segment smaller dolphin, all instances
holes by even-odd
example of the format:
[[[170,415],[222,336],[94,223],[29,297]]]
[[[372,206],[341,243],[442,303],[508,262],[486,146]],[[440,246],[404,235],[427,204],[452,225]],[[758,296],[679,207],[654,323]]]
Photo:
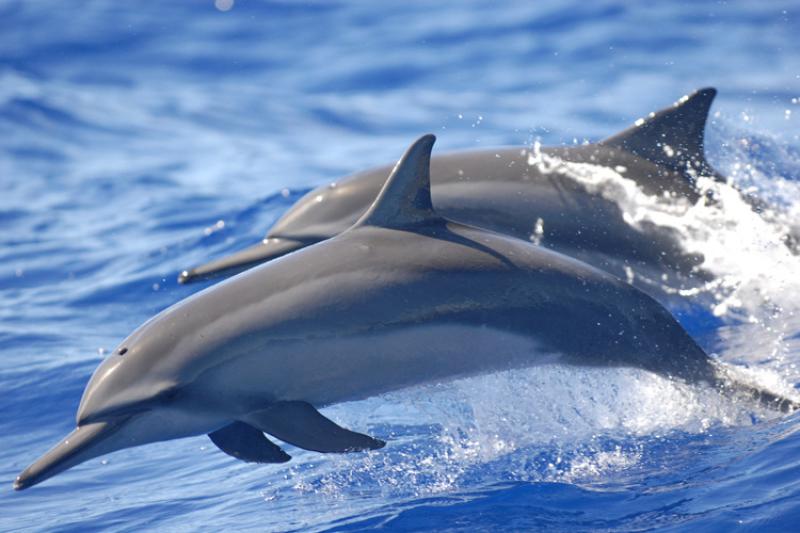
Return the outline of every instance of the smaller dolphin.
[[[90,458],[155,441],[205,434],[225,453],[249,462],[282,463],[291,457],[264,435],[317,452],[344,452],[380,449],[385,442],[341,427],[316,410],[331,404],[359,399],[425,383],[549,363],[594,366],[631,366],[692,383],[701,382],[750,396],[782,410],[797,407],[792,401],[730,381],[724,368],[709,358],[663,307],[637,289],[596,268],[518,239],[449,221],[436,214],[431,201],[429,168],[434,136],[426,135],[415,142],[400,159],[373,204],[352,228],[335,237],[250,270],[200,292],[163,311],[131,334],[95,371],[81,399],[74,432],[17,476],[13,487],[24,490]]]
[[[629,268],[649,279],[661,279],[663,273],[677,273],[685,278],[694,273],[703,258],[685,252],[675,233],[671,229],[652,224],[635,227],[626,221],[619,206],[567,173],[548,172],[543,165],[532,163],[543,158],[573,163],[588,163],[613,170],[634,181],[640,189],[650,195],[667,193],[694,203],[700,197],[694,184],[697,176],[711,176],[723,179],[706,161],[703,147],[705,123],[716,92],[714,88],[706,88],[682,99],[672,106],[651,115],[625,131],[597,143],[578,146],[532,149],[515,147],[451,153],[433,157],[431,175],[434,206],[445,218],[525,239],[535,236],[538,243],[625,278]],[[263,241],[240,252],[182,272],[179,277],[181,283],[236,272],[338,234],[351,227],[373,202],[392,167],[387,166],[359,173],[311,191],[290,208],[270,230]]]

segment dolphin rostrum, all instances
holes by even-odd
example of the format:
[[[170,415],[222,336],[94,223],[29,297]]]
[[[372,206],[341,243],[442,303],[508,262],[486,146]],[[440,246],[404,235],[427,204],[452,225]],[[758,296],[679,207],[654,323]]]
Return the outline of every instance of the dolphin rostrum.
[[[681,280],[695,273],[703,258],[684,250],[674,230],[650,223],[634,225],[625,220],[621,207],[567,173],[548,170],[544,160],[589,164],[608,168],[631,180],[646,194],[667,194],[695,203],[699,197],[695,184],[697,176],[721,177],[706,161],[703,145],[707,114],[717,91],[707,87],[683,98],[671,106],[637,122],[635,126],[598,143],[578,146],[524,149],[508,148],[452,153],[433,157],[431,168],[434,205],[439,213],[448,219],[526,239],[531,238],[541,245],[571,256],[624,278],[632,271],[651,279],[660,279],[664,272],[675,273]],[[185,282],[236,272],[338,234],[352,226],[369,207],[380,190],[391,167],[381,167],[350,176],[335,183],[312,190],[295,204],[270,230],[263,241],[240,252],[182,272],[178,281]]]
[[[227,454],[249,462],[280,463],[291,458],[264,433],[298,447],[322,453],[381,449],[383,441],[341,427],[316,410],[334,403],[359,399],[415,385],[502,370],[551,363],[597,366],[630,366],[693,383],[702,382],[732,391],[724,368],[709,358],[662,306],[636,288],[584,263],[516,238],[446,220],[436,213],[431,203],[429,169],[434,136],[426,135],[417,140],[398,162],[370,209],[347,232],[240,274],[196,294],[163,311],[131,334],[95,371],[83,395],[77,414],[77,429],[20,474],[13,486],[22,490],[98,455],[151,442],[206,433]],[[733,388],[783,410],[795,406],[789,400],[742,385]]]

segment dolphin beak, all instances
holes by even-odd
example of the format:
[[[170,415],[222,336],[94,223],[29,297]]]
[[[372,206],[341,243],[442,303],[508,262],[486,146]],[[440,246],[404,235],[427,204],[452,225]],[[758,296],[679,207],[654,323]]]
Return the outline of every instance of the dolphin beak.
[[[109,446],[103,446],[104,442],[120,428],[128,419],[123,418],[108,422],[101,422],[79,426],[57,445],[28,467],[15,479],[14,484],[14,490],[23,490],[39,483],[91,458],[113,451]]]
[[[264,239],[260,243],[223,258],[181,272],[178,278],[179,283],[187,283],[211,278],[224,275],[230,275],[240,272],[256,265],[281,256],[303,247],[308,244],[297,240],[271,237]]]

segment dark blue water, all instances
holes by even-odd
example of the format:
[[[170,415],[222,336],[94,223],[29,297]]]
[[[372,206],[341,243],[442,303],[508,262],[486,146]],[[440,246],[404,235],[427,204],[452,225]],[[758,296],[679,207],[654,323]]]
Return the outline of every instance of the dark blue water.
[[[800,383],[800,261],[779,244],[781,229],[800,222],[800,14],[797,2],[651,2],[636,9],[624,1],[516,2],[262,2],[239,0],[226,12],[208,2],[6,1],[0,3],[0,474],[0,530],[324,530],[598,530],[790,531],[800,522],[800,416],[781,417],[635,371],[550,368],[512,372],[407,391],[329,409],[337,421],[390,440],[387,449],[364,455],[328,456],[292,450],[295,460],[285,465],[255,466],[234,461],[200,437],[130,449],[88,462],[22,494],[10,490],[15,475],[71,429],[83,385],[105,352],[154,313],[201,288],[176,284],[179,270],[253,243],[304,191],[333,178],[395,160],[410,141],[425,131],[438,134],[437,150],[509,144],[561,144],[605,137],[698,87],[713,85],[720,90],[707,136],[709,159],[739,187],[751,187],[781,211],[765,219],[742,206],[733,188],[717,191],[723,201],[713,209],[677,213],[636,194],[626,198],[629,211],[681,230],[687,247],[702,251],[720,281],[686,297],[679,318],[708,350],[752,373],[754,379],[788,391]]]

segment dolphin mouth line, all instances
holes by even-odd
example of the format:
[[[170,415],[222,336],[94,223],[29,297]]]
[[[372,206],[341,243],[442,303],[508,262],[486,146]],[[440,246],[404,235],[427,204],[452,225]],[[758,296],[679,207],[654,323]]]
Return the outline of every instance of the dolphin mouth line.
[[[118,425],[134,415],[154,409],[149,406],[141,406],[135,408],[124,406],[113,409],[98,412],[94,414],[81,418],[76,422],[79,428],[86,425],[101,423],[115,424]]]
[[[93,457],[80,458],[85,454],[114,434],[129,420],[130,416],[125,416],[106,421],[80,425],[58,444],[29,466],[18,475],[12,485],[15,490],[23,490],[40,483],[64,471]]]

